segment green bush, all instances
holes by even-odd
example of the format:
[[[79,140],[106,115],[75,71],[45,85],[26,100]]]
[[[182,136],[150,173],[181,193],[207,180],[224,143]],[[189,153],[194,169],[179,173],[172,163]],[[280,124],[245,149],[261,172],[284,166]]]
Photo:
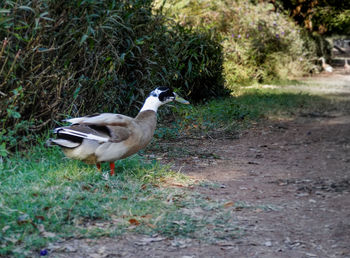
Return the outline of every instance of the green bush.
[[[93,0],[78,0],[74,1],[56,0],[5,0],[0,3],[0,88],[0,123],[2,124],[0,153],[7,153],[8,149],[29,140],[28,135],[41,131],[66,116],[75,116],[98,112],[117,112],[135,115],[149,91],[159,85],[172,86],[190,99],[197,100],[223,94],[222,59],[221,48],[214,34],[185,29],[178,25],[169,23],[165,25],[166,19],[158,13],[152,13],[152,0]]]
[[[304,31],[299,27],[286,15],[282,13],[275,12],[272,5],[266,3],[254,1],[232,0],[219,0],[215,1],[207,0],[168,0],[164,5],[162,0],[157,0],[158,8],[165,10],[167,14],[179,21],[182,25],[186,26],[203,28],[216,31],[222,39],[222,43],[224,55],[224,76],[227,88],[234,89],[236,85],[241,85],[250,84],[256,82],[268,82],[293,77],[297,77],[309,72],[313,65],[312,60],[315,55],[316,48],[314,43]]]
[[[227,92],[224,87],[223,74],[223,57],[222,48],[217,39],[212,32],[208,31],[198,30],[194,32],[190,29],[186,29],[180,26],[176,26],[177,30],[181,36],[181,41],[178,40],[175,44],[173,48],[169,48],[168,58],[172,64],[170,66],[176,69],[170,74],[174,74],[172,84],[176,88],[185,88],[188,98],[196,102],[200,102],[211,98],[225,95]]]

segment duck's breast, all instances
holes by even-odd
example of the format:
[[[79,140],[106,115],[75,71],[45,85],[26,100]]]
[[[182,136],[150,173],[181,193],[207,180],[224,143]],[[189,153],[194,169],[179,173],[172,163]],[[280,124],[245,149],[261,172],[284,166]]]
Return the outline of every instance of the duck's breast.
[[[93,161],[95,154],[96,149],[101,145],[96,141],[92,140],[84,139],[82,143],[78,147],[74,148],[62,148],[63,153],[69,158],[85,161],[87,163],[96,163]]]
[[[123,142],[116,143],[110,142],[106,142],[108,143],[104,143],[96,149],[95,153],[98,162],[111,162],[127,157],[126,154],[130,150],[130,146],[128,146]]]

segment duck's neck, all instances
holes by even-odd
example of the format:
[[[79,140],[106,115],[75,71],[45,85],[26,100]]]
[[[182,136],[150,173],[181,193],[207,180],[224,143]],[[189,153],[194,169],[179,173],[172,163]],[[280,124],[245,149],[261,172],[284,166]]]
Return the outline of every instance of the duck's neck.
[[[140,140],[140,145],[142,148],[148,144],[151,140],[154,134],[155,128],[156,128],[157,120],[156,112],[152,110],[145,110],[147,111],[142,111],[136,116],[135,121],[139,126],[142,133],[142,136]]]
[[[325,65],[325,60],[326,59],[322,58],[321,57],[322,65]]]
[[[142,121],[146,121],[149,120],[153,123],[154,122],[154,118],[156,119],[157,115],[156,117],[156,112],[152,110],[147,110],[143,111],[140,111],[136,117],[135,118],[138,122]]]
[[[158,109],[162,104],[157,97],[149,96],[145,101],[143,106],[140,111],[140,113],[144,111],[150,110],[156,112],[157,112]]]

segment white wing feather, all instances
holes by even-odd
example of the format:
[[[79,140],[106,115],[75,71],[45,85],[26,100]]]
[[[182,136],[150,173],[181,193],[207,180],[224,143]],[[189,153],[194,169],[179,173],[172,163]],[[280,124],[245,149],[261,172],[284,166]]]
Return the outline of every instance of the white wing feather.
[[[55,133],[64,134],[68,135],[75,136],[86,139],[95,140],[101,142],[108,142],[109,140],[109,138],[98,136],[93,134],[85,133],[81,132],[66,128],[62,128],[62,127],[60,128],[56,128],[54,132]]]

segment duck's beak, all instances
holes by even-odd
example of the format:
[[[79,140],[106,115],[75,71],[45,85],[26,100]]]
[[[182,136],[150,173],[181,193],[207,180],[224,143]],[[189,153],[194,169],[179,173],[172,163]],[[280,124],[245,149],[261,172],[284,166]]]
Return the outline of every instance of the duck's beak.
[[[190,104],[190,102],[186,100],[179,96],[175,93],[175,101],[176,101],[183,104]]]

